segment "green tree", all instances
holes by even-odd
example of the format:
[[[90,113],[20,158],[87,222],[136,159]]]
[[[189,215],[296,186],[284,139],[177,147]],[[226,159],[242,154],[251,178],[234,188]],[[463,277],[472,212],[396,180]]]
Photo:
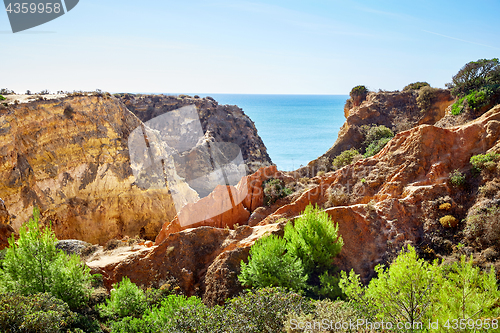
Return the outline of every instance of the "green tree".
[[[330,275],[336,271],[333,263],[334,257],[339,254],[343,245],[343,239],[338,233],[338,227],[330,218],[326,212],[322,212],[319,208],[308,205],[302,215],[296,219],[294,225],[290,223],[286,225],[283,238],[273,235],[262,238],[253,245],[250,251],[250,258],[248,264],[241,262],[241,272],[238,279],[245,285],[255,287],[285,287],[299,291],[306,290],[314,296],[322,296],[334,298],[341,294],[338,284],[338,277]]]
[[[69,256],[55,247],[57,239],[50,227],[40,228],[39,223],[40,214],[38,209],[34,207],[33,216],[20,230],[17,243],[13,235],[9,240],[9,246],[6,251],[3,267],[0,271],[0,287],[4,292],[13,291],[24,295],[49,292],[56,297],[66,302],[71,308],[75,308],[85,303],[88,299],[90,292],[91,277],[89,268],[83,264],[78,256],[74,255]]]
[[[352,270],[348,277],[343,271],[339,285],[346,295],[360,307],[364,309],[366,314],[370,314],[378,319],[390,319],[393,323],[400,322],[411,323],[411,332],[418,330],[418,323],[423,322],[430,318],[436,302],[440,270],[436,262],[432,265],[422,259],[418,259],[415,249],[410,246],[400,254],[386,270],[381,264],[375,267],[377,278],[372,279],[367,287],[362,287],[359,277]]]
[[[482,273],[480,267],[473,267],[473,258],[471,254],[470,260],[466,261],[466,256],[462,256],[460,262],[452,264],[442,281],[439,295],[440,301],[439,321],[445,324],[449,320],[457,319],[470,323],[470,319],[475,320],[489,316],[494,317],[498,314],[498,309],[494,309],[495,304],[500,298],[500,293],[497,287],[495,272],[492,265],[489,273]],[[476,332],[468,327],[461,331]],[[443,324],[443,330],[447,329]],[[450,332],[456,330],[449,330]]]
[[[286,239],[288,252],[293,256],[300,259],[307,274],[321,274],[332,267],[334,258],[340,253],[343,245],[343,239],[338,233],[338,225],[333,222],[327,213],[310,205],[308,205],[302,215],[294,221],[294,225],[288,223],[285,227],[284,239]]]
[[[284,287],[299,291],[304,289],[307,276],[304,272],[304,268],[300,259],[287,251],[286,240],[275,235],[269,235],[258,240],[250,249],[250,256],[248,264],[241,262],[241,272],[238,278],[243,285],[257,288],[268,287]]]
[[[466,95],[473,90],[478,90],[487,85],[496,85],[500,84],[500,63],[498,58],[491,59],[478,59],[480,60],[470,62],[463,66],[455,76],[453,76],[451,83],[446,84],[447,87],[451,89],[452,94],[455,96],[461,97]]]

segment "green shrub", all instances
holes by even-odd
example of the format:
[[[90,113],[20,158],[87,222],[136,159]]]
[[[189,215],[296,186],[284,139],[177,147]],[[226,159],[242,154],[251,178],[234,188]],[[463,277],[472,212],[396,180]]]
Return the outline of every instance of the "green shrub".
[[[492,246],[497,246],[500,242],[500,207],[495,206],[483,209],[480,209],[474,214],[469,215],[466,220],[466,226],[464,230],[464,236],[470,244],[483,249]]]
[[[336,157],[334,159],[332,163],[334,169],[339,169],[354,162],[358,160],[362,157],[360,153],[354,148],[352,148],[344,151]]]
[[[278,200],[289,195],[293,192],[291,189],[287,188],[282,180],[272,178],[263,182],[264,202],[265,205],[269,206],[273,204]]]
[[[367,95],[368,91],[368,89],[363,85],[360,85],[353,87],[351,91],[350,92],[350,97],[354,99],[360,97],[362,97],[363,100],[366,95]]]
[[[369,145],[372,143],[384,138],[390,138],[394,137],[394,134],[392,130],[383,125],[373,125],[367,128],[367,132],[365,138],[364,145]]]
[[[454,96],[462,97],[475,90],[479,90],[486,86],[500,84],[500,63],[497,57],[492,59],[482,59],[470,62],[463,66],[457,74],[452,78],[452,82],[445,85],[452,90],[451,91]]]
[[[477,112],[483,107],[493,102],[492,99],[494,95],[498,88],[490,88],[486,87],[479,90],[472,90],[469,94],[462,97],[457,100],[452,106],[451,114],[458,115],[462,113],[463,111],[468,110],[475,112]]]
[[[129,277],[123,277],[121,282],[114,285],[114,289],[111,290],[110,298],[106,300],[106,304],[101,304],[97,307],[103,317],[114,317],[123,318],[128,316],[137,317],[141,316],[147,308],[146,298],[142,289],[130,281]]]
[[[226,328],[226,332],[256,333],[265,332],[282,332],[286,320],[289,313],[309,313],[312,309],[312,302],[307,298],[294,292],[279,288],[266,288],[246,293],[228,301],[225,308],[225,312],[229,314]]]
[[[404,87],[403,91],[414,90],[418,90],[423,87],[430,86],[429,83],[425,82],[413,82],[415,83],[411,83]]]
[[[431,107],[432,103],[435,98],[437,89],[433,88],[429,86],[424,86],[419,90],[418,95],[416,99],[417,104],[421,110],[422,112],[427,111]]]
[[[452,185],[456,187],[459,187],[465,185],[466,178],[464,174],[457,169],[456,168],[449,176],[449,180]]]
[[[196,308],[203,307],[201,300],[197,297],[187,297],[180,295],[170,295],[162,300],[159,306],[155,306],[151,309],[147,309],[141,318],[131,317],[126,317],[120,320],[111,323],[112,332],[127,333],[153,333],[167,331],[174,328],[176,324],[177,313],[187,307],[192,307]]]
[[[0,95],[0,101],[5,100],[7,99],[3,96],[1,95]]]
[[[361,326],[359,328],[349,329],[349,322],[356,323],[360,320],[366,320],[361,313],[355,309],[348,303],[341,301],[320,300],[313,303],[314,307],[310,313],[304,313],[290,312],[285,323],[285,332],[290,333],[308,332],[311,333],[338,332],[350,332],[363,333],[374,332]],[[314,322],[323,324],[323,328],[318,325],[314,326]],[[335,327],[335,323],[339,323],[337,329]],[[344,328],[339,327],[344,323]]]
[[[48,333],[59,332],[63,329],[68,328],[73,322],[76,316],[70,310],[68,304],[61,300],[54,297],[47,293],[42,293],[25,296],[17,294],[9,293],[7,294],[0,294],[0,327],[2,332],[9,333],[20,332],[18,333],[31,332],[46,332]]]
[[[440,291],[438,301],[437,319],[442,323],[452,319],[467,320],[471,319],[475,321],[478,319],[487,317],[494,318],[498,316],[500,312],[497,304],[500,297],[500,293],[497,287],[497,282],[493,265],[488,273],[483,273],[479,267],[474,267],[473,263],[474,261],[472,255],[468,261],[463,255],[459,263],[455,262],[449,267],[440,279]],[[451,329],[444,331],[457,332]],[[478,330],[470,330],[471,333]],[[443,324],[443,329],[447,328]]]
[[[335,277],[328,273],[334,273],[333,259],[340,251],[343,245],[343,239],[338,234],[338,225],[335,225],[326,212],[323,212],[309,204],[302,215],[295,220],[295,225],[286,224],[283,238],[271,235],[258,240],[250,249],[250,256],[248,264],[241,262],[241,272],[238,278],[244,285],[254,287],[286,287],[297,291],[306,290],[314,296],[340,297],[340,291],[337,287]]]
[[[366,151],[363,157],[367,158],[375,155],[381,150],[385,147],[385,145],[392,139],[390,138],[382,138],[378,140],[371,143],[366,149]]]
[[[338,233],[338,225],[333,222],[327,213],[310,205],[308,205],[302,215],[294,221],[294,225],[288,223],[285,227],[285,231],[284,238],[287,242],[287,250],[293,256],[300,259],[307,274],[321,274],[332,267],[334,258],[341,252],[343,244],[343,239]]]
[[[484,169],[486,167],[492,168],[492,166],[496,167],[496,163],[494,163],[500,156],[500,154],[493,153],[491,152],[492,153],[474,155],[470,158],[470,162],[475,169],[479,171]],[[493,164],[490,163],[493,162]]]
[[[241,262],[241,272],[238,278],[243,285],[256,288],[269,287],[285,287],[296,290],[304,290],[307,278],[301,260],[288,252],[286,246],[286,240],[275,235],[269,235],[260,239],[251,247],[249,260],[248,264]]]
[[[13,235],[9,241],[9,246],[6,251],[5,258],[2,263],[3,267],[0,273],[0,290],[17,292],[24,295],[47,292],[64,301],[73,309],[87,303],[91,290],[90,286],[91,280],[90,269],[80,261],[79,257],[75,255],[68,256],[62,251],[55,248],[57,239],[50,227],[40,228],[38,224],[40,216],[39,210],[34,207],[33,216],[19,231],[19,238],[16,242]]]

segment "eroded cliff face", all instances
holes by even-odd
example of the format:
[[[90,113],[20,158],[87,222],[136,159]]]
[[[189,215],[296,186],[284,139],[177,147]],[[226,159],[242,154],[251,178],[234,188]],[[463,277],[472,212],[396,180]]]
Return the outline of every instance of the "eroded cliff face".
[[[264,168],[242,180],[233,190],[237,192],[244,188],[243,184],[251,184],[239,210],[199,222],[199,216],[209,212],[228,199],[220,195],[222,189],[217,189],[204,199],[189,205],[170,223],[166,223],[156,240],[156,245],[137,254],[130,253],[128,257],[109,260],[102,256],[89,264],[95,272],[103,274],[108,288],[124,276],[128,276],[136,283],[150,285],[159,279],[175,278],[187,295],[201,295],[207,304],[219,304],[243,290],[237,278],[241,260],[247,260],[250,247],[258,239],[269,233],[282,235],[284,225],[302,214],[307,205],[312,204],[323,208],[339,226],[339,232],[345,243],[334,263],[342,270],[355,270],[365,283],[369,281],[377,264],[390,262],[406,244],[414,244],[423,256],[450,255],[458,242],[464,242],[464,218],[498,206],[500,199],[500,173],[497,162],[481,179],[473,175],[469,161],[471,156],[488,152],[500,152],[500,105],[476,119],[461,126],[443,128],[432,125],[421,125],[399,133],[375,156],[360,160],[339,170],[311,178],[305,188],[268,207],[263,207],[262,181],[271,178],[280,178],[290,187],[296,180],[270,167]],[[498,253],[485,242],[484,251],[476,258],[499,268]],[[469,186],[457,187],[450,183],[450,174],[455,170],[461,170],[467,177]],[[445,215],[451,215],[459,221],[456,227],[443,226],[438,220]],[[182,227],[178,221],[183,214],[189,225],[195,228]],[[236,220],[240,226],[234,226]]]
[[[51,221],[58,239],[78,239],[93,243],[103,244],[110,239],[133,235],[154,240],[164,223],[173,219],[181,205],[198,200],[200,195],[187,184],[176,171],[163,170],[161,176],[155,178],[153,187],[151,169],[141,171],[148,177],[146,186],[143,179],[138,179],[134,172],[144,164],[139,157],[152,147],[161,153],[170,152],[158,132],[143,122],[119,99],[110,96],[77,94],[76,96],[11,105],[0,109],[0,193],[10,214],[10,223],[16,231],[29,217],[35,204],[40,208],[42,217],[45,222]],[[234,135],[238,143],[245,142],[245,134],[250,135],[249,142],[242,150],[250,166],[271,164],[266,150],[252,123],[239,108],[231,107],[221,107],[211,100],[199,99],[197,103],[207,127],[206,138],[218,139],[209,133],[222,133],[220,140],[230,140]],[[146,98],[130,107],[140,116],[139,106],[156,111],[143,120],[171,110],[167,108],[155,108],[155,102]],[[196,104],[182,99],[158,97],[172,102],[172,108]],[[129,139],[133,133],[142,140],[143,146],[130,144]],[[175,194],[182,202],[174,202],[171,186],[172,180],[175,184]],[[201,140],[192,150],[198,149],[207,141]],[[166,184],[167,172],[171,183]]]
[[[345,150],[355,148],[363,154],[364,150],[363,143],[365,139],[365,134],[362,128],[365,125],[383,125],[393,130],[395,134],[423,124],[433,125],[446,116],[446,109],[454,102],[449,90],[436,89],[428,110],[421,110],[417,103],[418,91],[413,90],[398,92],[389,92],[369,93],[364,100],[354,101],[350,99],[345,103],[344,112],[346,120],[339,132],[338,138],[332,147],[323,155],[317,159],[312,161],[306,166],[296,171],[302,176],[315,176],[318,171],[328,171],[333,159]]]
[[[204,134],[204,139],[209,142],[232,143],[241,149],[242,155],[249,172],[252,173],[256,171],[261,167],[268,166],[272,164],[271,160],[253,122],[239,107],[232,105],[219,105],[218,102],[211,98],[195,98],[187,96],[180,97],[157,95],[142,95],[138,96],[130,95],[125,95],[120,98],[130,111],[134,113],[139,119],[145,123],[167,112],[180,109],[195,104]],[[202,175],[206,170],[196,170],[197,166],[199,169],[203,164],[193,162],[190,166],[190,172],[197,172]]]

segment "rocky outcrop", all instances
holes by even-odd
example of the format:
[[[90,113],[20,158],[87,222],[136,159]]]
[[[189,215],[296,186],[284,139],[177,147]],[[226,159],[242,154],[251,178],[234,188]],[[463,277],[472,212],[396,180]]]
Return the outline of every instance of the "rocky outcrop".
[[[283,179],[284,175],[274,166],[264,167],[251,175],[243,177],[235,187],[231,186],[219,186],[208,196],[196,202],[185,205],[173,220],[164,224],[155,240],[157,246],[171,234],[188,228],[192,228],[202,226],[210,226],[220,228],[228,227],[232,229],[234,225],[246,225],[252,212],[257,208],[264,204],[263,182],[272,178],[279,179]]]
[[[312,161],[306,166],[297,170],[300,176],[315,176],[318,171],[328,171],[334,158],[345,150],[355,148],[363,154],[365,148],[363,144],[365,137],[364,125],[383,125],[398,133],[423,124],[433,125],[446,115],[446,109],[454,102],[449,90],[436,89],[429,108],[425,110],[421,110],[417,103],[418,91],[413,90],[398,92],[372,92],[367,95],[365,100],[355,102],[351,99],[347,100],[344,109],[346,120],[339,132],[338,138],[332,147],[323,155],[317,159]]]
[[[182,94],[181,97],[157,95],[138,95],[127,94],[120,97],[129,110],[135,114],[139,119],[145,123],[161,115],[174,110],[178,110],[189,105],[195,105],[206,141],[210,142],[231,143],[235,145],[241,149],[243,159],[250,173],[256,172],[259,168],[271,165],[272,163],[262,140],[257,134],[257,130],[252,120],[244,113],[242,109],[236,106],[226,105],[220,105],[212,98],[193,98]],[[205,174],[207,171],[202,169],[198,170],[194,168],[196,165],[191,165],[191,173],[201,174]],[[197,165],[202,168],[204,167],[198,163]]]
[[[14,232],[14,230],[9,223],[10,219],[10,217],[9,213],[6,208],[2,199],[0,199],[0,251],[9,245],[8,240]]]
[[[135,283],[141,285],[158,287],[168,281],[174,280],[186,295],[205,295],[205,291],[209,291],[205,297],[207,303],[214,304],[241,291],[241,286],[235,282],[239,269],[241,260],[245,260],[250,247],[256,240],[269,233],[281,233],[284,224],[275,224],[271,225],[253,227],[243,226],[233,230],[202,226],[170,234],[160,245],[151,247],[139,246],[126,250],[121,248],[109,253],[98,253],[88,259],[87,264],[94,273],[102,274],[105,286],[110,289],[114,283],[121,281],[122,277],[127,276]]]
[[[271,223],[281,218],[291,219],[299,215],[309,203],[323,206],[329,201],[333,200],[332,196],[346,195],[348,199],[342,206],[332,207],[326,210],[333,220],[339,224],[339,231],[344,240],[344,246],[337,262],[341,269],[349,270],[352,268],[366,280],[372,277],[374,265],[387,260],[407,242],[421,245],[430,235],[443,229],[438,222],[439,217],[451,214],[438,209],[443,202],[449,202],[452,212],[458,220],[464,219],[467,210],[474,202],[474,195],[466,194],[449,183],[449,174],[455,170],[467,171],[471,169],[469,162],[471,156],[493,150],[497,152],[500,148],[500,105],[478,118],[464,125],[445,129],[430,125],[422,125],[398,134],[374,157],[360,160],[335,172],[316,178],[318,185],[304,193],[291,203],[282,207],[262,221],[260,225]]]
[[[0,194],[13,217],[10,222],[15,230],[30,217],[34,204],[40,208],[43,221],[51,221],[58,239],[77,239],[96,244],[103,244],[110,239],[138,235],[143,238],[154,239],[165,222],[173,219],[180,207],[187,203],[196,201],[201,196],[182,179],[184,170],[154,156],[168,156],[173,150],[165,143],[160,130],[149,126],[146,120],[181,106],[196,105],[206,131],[191,150],[199,150],[208,144],[215,147],[210,157],[216,164],[226,159],[232,161],[239,150],[232,146],[219,144],[213,140],[225,140],[239,144],[245,142],[241,150],[249,166],[266,165],[270,160],[253,124],[238,107],[219,106],[215,101],[208,99],[185,100],[176,98],[147,96],[139,100],[133,98],[123,101],[107,94],[77,94],[66,97],[11,105],[0,108]],[[183,165],[197,165],[196,158],[189,160],[190,150],[184,158]],[[130,136],[134,136],[135,144],[131,144]],[[128,109],[128,105],[141,119]]]

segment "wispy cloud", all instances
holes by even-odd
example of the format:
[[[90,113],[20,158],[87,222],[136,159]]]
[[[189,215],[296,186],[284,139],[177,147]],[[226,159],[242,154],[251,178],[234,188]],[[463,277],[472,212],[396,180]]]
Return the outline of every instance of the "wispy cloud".
[[[426,30],[421,30],[424,32],[432,34],[446,38],[463,42],[473,44],[482,46],[496,49],[500,49],[500,48],[493,46],[476,42],[472,41],[470,41],[442,34]]]

